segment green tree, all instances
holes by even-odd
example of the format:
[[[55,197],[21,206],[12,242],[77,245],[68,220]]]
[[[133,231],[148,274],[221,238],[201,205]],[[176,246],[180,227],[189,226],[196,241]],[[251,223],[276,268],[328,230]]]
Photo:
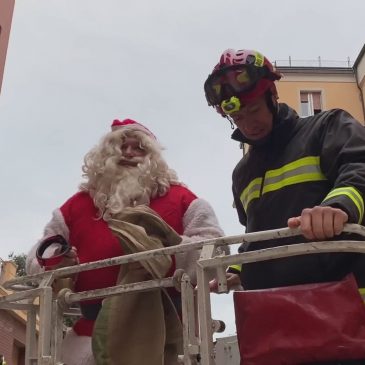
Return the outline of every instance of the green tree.
[[[26,258],[27,258],[26,254],[22,253],[17,255],[12,252],[8,255],[8,258],[13,261],[14,261],[17,267],[17,271],[16,272],[17,276],[25,276],[26,274],[25,263],[26,265]]]

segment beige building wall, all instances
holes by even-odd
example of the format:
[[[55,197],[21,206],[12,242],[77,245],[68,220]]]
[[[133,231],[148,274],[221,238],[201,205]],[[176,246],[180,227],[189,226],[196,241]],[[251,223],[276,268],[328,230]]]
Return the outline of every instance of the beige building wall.
[[[25,363],[26,329],[26,325],[27,317],[25,312],[20,310],[0,309],[0,353],[4,355],[8,365],[24,365]],[[4,261],[0,259],[0,297],[11,293],[2,286],[3,283],[16,277],[16,266],[14,262],[10,261]]]
[[[351,69],[347,69],[343,70],[343,75],[339,70],[337,75],[329,73],[327,68],[327,73],[321,73],[320,68],[314,68],[311,73],[307,70],[294,69],[286,70],[284,68],[279,70],[283,73],[283,78],[277,84],[280,101],[286,103],[292,107],[301,115],[300,92],[321,92],[322,110],[328,110],[334,108],[340,108],[346,110],[357,120],[364,124],[364,114],[361,99],[361,94],[357,85],[354,73]]]
[[[0,0],[0,93],[1,89],[4,72],[6,56],[12,19],[15,0]]]
[[[357,83],[361,91],[362,97],[362,105],[364,113],[365,115],[365,43],[361,51],[354,64],[354,69]]]

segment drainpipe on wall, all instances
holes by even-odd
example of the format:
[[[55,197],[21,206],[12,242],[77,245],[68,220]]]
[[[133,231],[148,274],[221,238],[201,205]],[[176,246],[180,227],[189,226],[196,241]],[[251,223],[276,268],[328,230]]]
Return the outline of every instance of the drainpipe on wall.
[[[364,98],[363,91],[360,86],[359,83],[357,72],[357,70],[355,69],[353,69],[355,76],[356,83],[360,93],[361,102],[363,115],[364,122],[365,124],[365,111]]]

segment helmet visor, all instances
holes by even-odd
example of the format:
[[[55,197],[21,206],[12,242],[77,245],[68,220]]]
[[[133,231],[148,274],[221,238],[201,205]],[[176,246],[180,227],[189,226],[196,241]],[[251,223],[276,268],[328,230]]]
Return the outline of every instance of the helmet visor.
[[[238,96],[243,93],[247,93],[253,90],[257,84],[259,80],[268,75],[268,71],[266,67],[259,68],[252,65],[235,65],[233,66],[229,66],[212,73],[205,82],[204,87],[207,100],[210,105],[216,106],[221,104],[225,100],[229,99],[233,96]]]

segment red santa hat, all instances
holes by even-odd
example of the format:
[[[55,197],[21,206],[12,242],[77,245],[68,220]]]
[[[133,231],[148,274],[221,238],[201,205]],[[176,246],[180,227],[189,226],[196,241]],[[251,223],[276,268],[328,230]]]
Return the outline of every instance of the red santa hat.
[[[155,135],[147,128],[141,124],[131,119],[125,119],[122,121],[115,119],[112,123],[111,127],[112,131],[114,131],[121,128],[127,128],[130,130],[136,130],[141,131],[148,135],[150,137],[154,137],[152,138],[156,139]]]

